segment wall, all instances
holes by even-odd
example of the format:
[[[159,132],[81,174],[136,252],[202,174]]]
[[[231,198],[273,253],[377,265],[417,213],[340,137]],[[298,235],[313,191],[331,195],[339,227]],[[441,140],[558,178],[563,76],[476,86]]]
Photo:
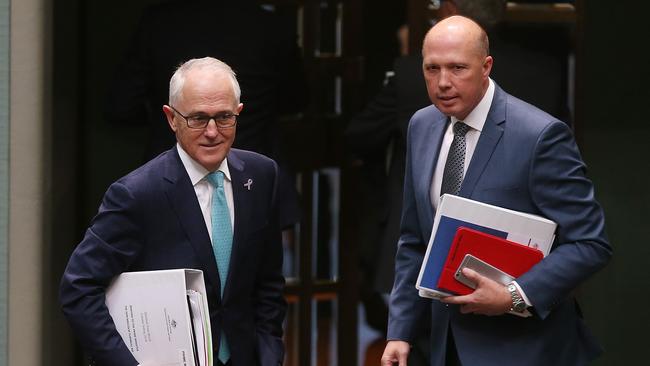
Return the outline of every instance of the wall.
[[[617,2],[586,1],[585,28],[585,118],[581,131],[583,155],[589,167],[588,173],[595,183],[597,197],[605,208],[608,235],[614,250],[613,260],[605,270],[598,274],[583,287],[581,296],[587,322],[607,351],[594,365],[615,365],[638,364],[647,358],[647,329],[650,324],[650,314],[646,308],[650,296],[648,292],[648,270],[650,221],[650,145],[647,140],[650,135],[650,122],[644,109],[649,99],[650,70],[646,58],[638,56],[650,33],[650,24],[647,20],[647,12],[638,11],[638,1],[622,0]]]
[[[8,361],[6,356],[8,344],[7,345],[8,329],[7,323],[8,311],[8,253],[9,198],[9,181],[8,177],[9,163],[9,69],[10,62],[9,57],[10,16],[9,0],[0,0],[0,7],[0,366],[6,366]]]
[[[46,88],[46,68],[45,0],[23,0],[11,2],[10,70],[9,181],[9,278],[8,365],[35,366],[41,364],[40,336],[42,332],[41,312],[42,306],[42,260],[44,192],[44,171],[47,164],[44,156],[47,113]]]

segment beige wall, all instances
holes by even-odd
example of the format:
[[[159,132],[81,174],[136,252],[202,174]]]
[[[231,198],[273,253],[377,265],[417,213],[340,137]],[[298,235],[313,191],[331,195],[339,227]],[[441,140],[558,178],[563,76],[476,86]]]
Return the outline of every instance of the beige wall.
[[[42,365],[42,344],[41,340],[42,326],[42,256],[44,239],[43,212],[44,207],[43,180],[46,164],[44,159],[46,112],[44,68],[46,56],[44,5],[47,0],[15,0],[11,2],[10,77],[10,124],[9,195],[10,199],[9,234],[9,311],[8,364],[26,366]]]

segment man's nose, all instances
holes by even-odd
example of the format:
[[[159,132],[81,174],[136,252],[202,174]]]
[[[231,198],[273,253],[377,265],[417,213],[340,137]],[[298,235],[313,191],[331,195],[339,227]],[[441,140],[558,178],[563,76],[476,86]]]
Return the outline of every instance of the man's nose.
[[[205,128],[204,133],[209,136],[217,136],[219,133],[216,122],[214,118],[211,118]]]
[[[438,84],[440,88],[445,88],[450,86],[450,72],[444,69],[441,69],[439,75]]]

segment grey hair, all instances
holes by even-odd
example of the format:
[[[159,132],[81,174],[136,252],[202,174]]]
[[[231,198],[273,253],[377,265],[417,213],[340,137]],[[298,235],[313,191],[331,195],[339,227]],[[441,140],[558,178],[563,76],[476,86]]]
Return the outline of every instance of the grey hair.
[[[472,19],[485,29],[489,29],[501,22],[505,14],[507,0],[453,0],[459,14]]]
[[[231,80],[233,91],[237,104],[240,102],[241,90],[234,71],[225,63],[215,58],[209,57],[203,57],[205,58],[191,59],[181,64],[174,73],[170,80],[169,87],[169,104],[174,107],[179,101],[186,77],[187,73],[191,70],[199,68],[200,69],[207,69],[216,73],[222,73],[228,76]]]

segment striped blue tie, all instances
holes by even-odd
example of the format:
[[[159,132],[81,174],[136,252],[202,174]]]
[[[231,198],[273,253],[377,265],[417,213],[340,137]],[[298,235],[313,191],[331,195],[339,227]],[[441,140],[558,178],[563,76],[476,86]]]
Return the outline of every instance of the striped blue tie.
[[[215,171],[207,176],[208,181],[213,185],[211,212],[212,240],[213,249],[219,273],[221,288],[221,296],[223,299],[223,295],[227,277],[232,247],[232,240],[233,236],[230,215],[225,195],[224,186],[224,173],[220,171]],[[221,335],[218,358],[224,365],[230,358],[230,351],[225,337],[225,333],[222,330]]]

